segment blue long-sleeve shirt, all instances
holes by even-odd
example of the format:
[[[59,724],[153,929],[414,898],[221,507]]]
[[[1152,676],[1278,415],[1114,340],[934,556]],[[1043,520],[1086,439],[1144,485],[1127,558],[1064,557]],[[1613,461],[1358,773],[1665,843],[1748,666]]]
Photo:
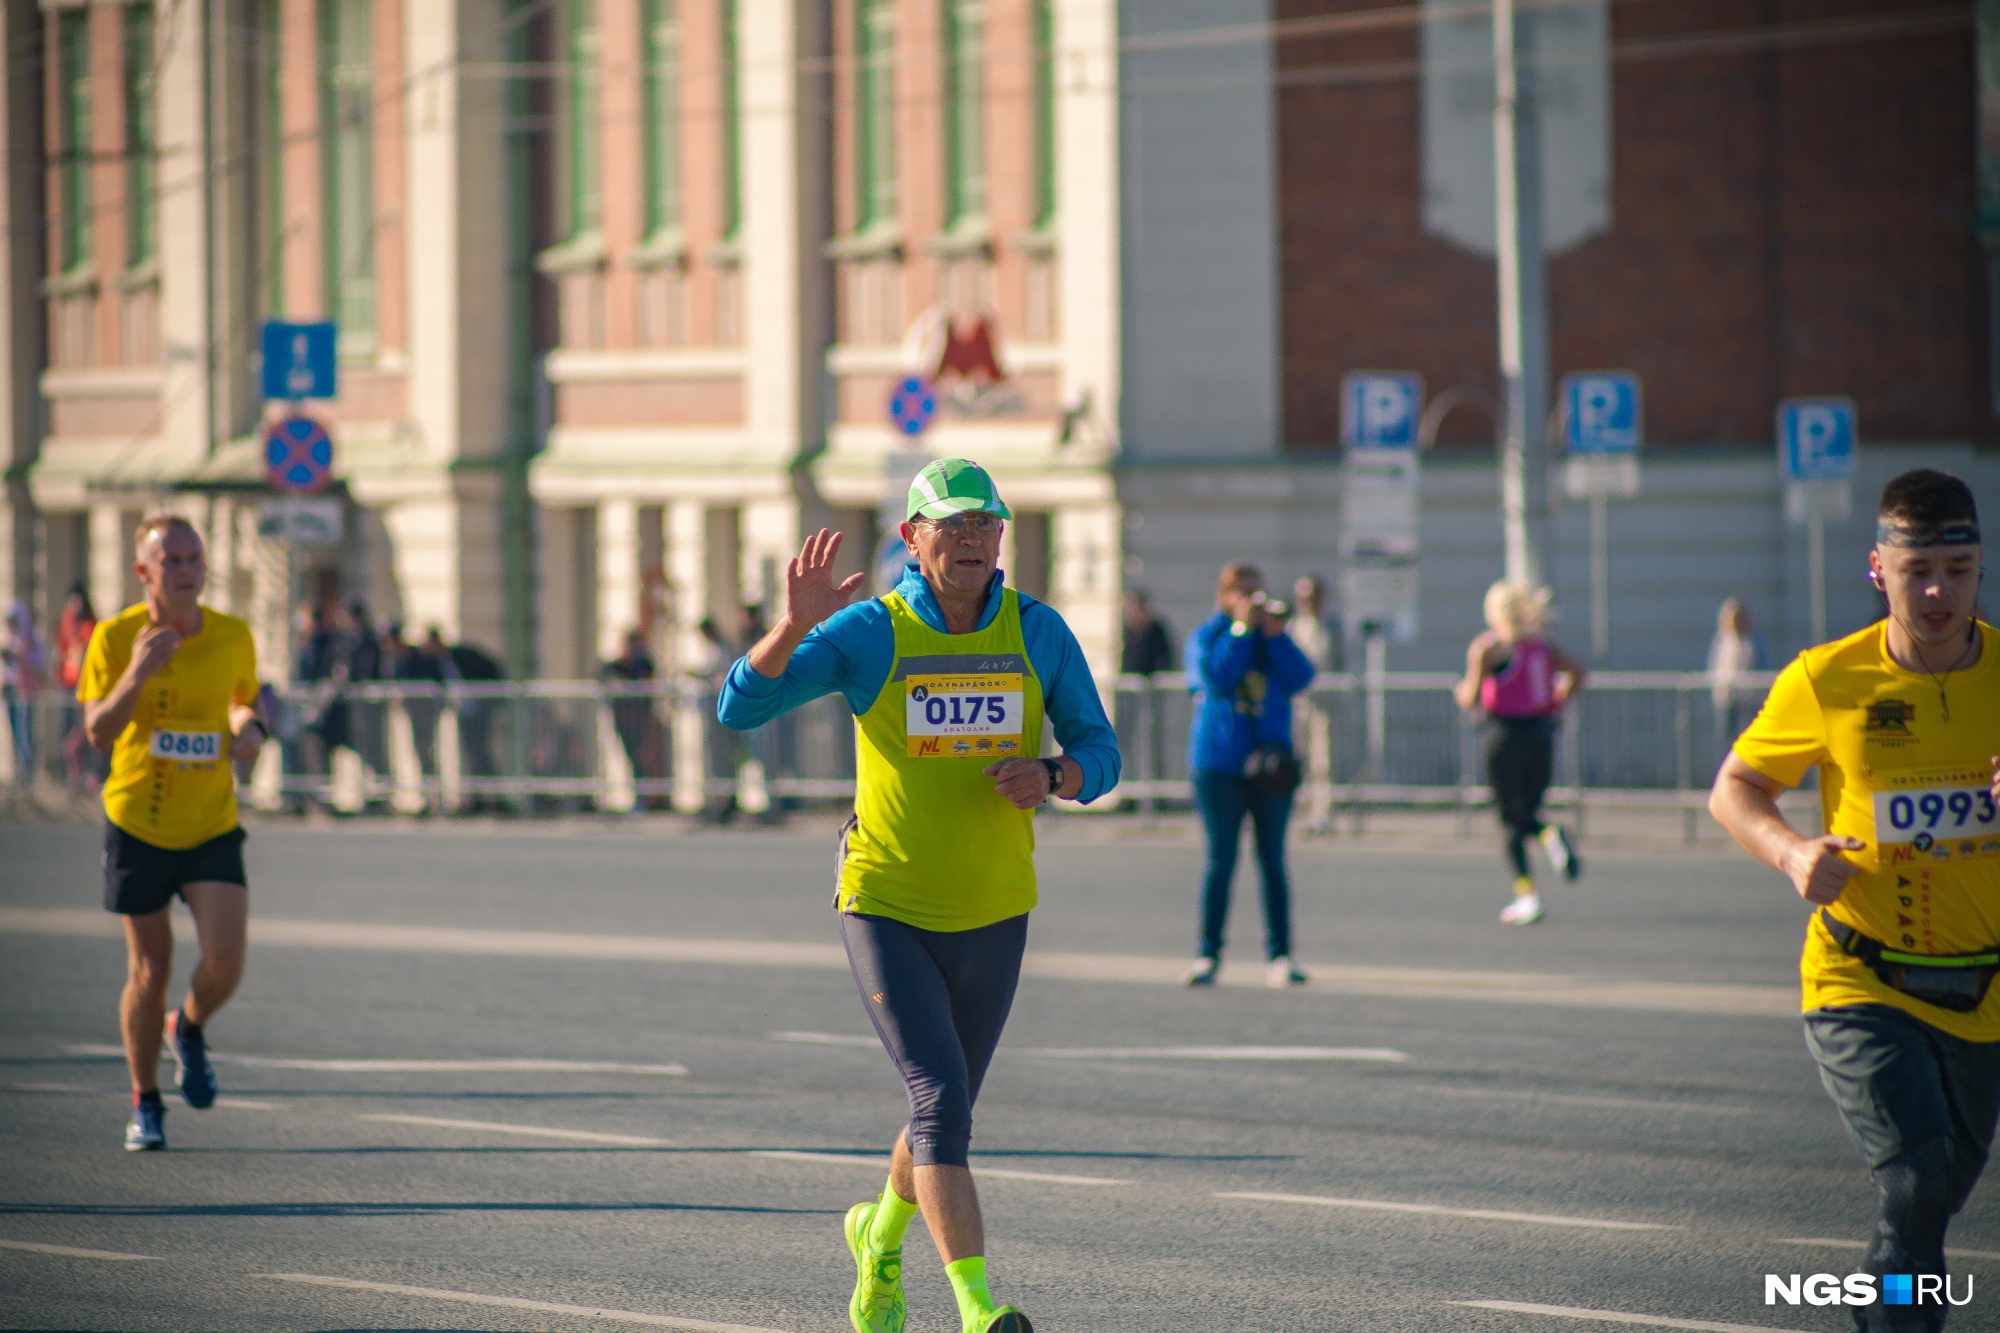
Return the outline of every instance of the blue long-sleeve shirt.
[[[879,599],[869,599],[838,611],[805,637],[779,678],[763,677],[742,657],[730,669],[717,702],[718,719],[737,731],[753,729],[802,704],[839,691],[856,717],[873,706],[887,680],[895,658],[895,634],[888,611]],[[1027,656],[1043,691],[1045,712],[1064,755],[1077,761],[1084,777],[1077,800],[1088,803],[1116,785],[1122,767],[1115,733],[1107,718],[1090,669],[1071,630],[1052,608],[1021,592],[1020,619]],[[942,610],[916,563],[910,562],[896,590],[926,624],[941,633],[948,632]],[[1000,610],[1004,574],[996,571],[977,628],[986,629]]]
[[[1185,647],[1185,667],[1195,699],[1188,765],[1198,771],[1240,773],[1252,748],[1258,743],[1291,744],[1291,698],[1311,684],[1316,670],[1288,634],[1266,637],[1238,626],[1225,611],[1218,611],[1191,633]],[[1261,691],[1245,679],[1256,670],[1264,674]]]

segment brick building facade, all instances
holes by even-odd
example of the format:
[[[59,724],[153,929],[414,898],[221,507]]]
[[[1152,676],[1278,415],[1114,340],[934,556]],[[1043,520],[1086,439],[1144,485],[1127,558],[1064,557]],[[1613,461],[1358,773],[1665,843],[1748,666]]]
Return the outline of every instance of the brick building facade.
[[[219,604],[253,617],[278,676],[296,599],[334,594],[492,648],[518,671],[586,675],[636,626],[671,663],[709,617],[733,634],[741,606],[769,602],[802,530],[840,524],[857,567],[883,552],[890,504],[915,466],[884,408],[897,381],[947,372],[925,450],[987,461],[1018,511],[1005,560],[1014,580],[1062,606],[1101,672],[1115,661],[1119,589],[1147,584],[1183,630],[1206,610],[1216,567],[1249,556],[1278,576],[1334,572],[1339,380],[1350,369],[1411,369],[1456,398],[1425,480],[1424,638],[1397,650],[1402,665],[1449,665],[1499,564],[1488,416],[1497,381],[1482,17],[1433,0],[1391,10],[1351,0],[239,0],[184,4],[4,0],[7,241],[4,280],[5,579],[48,617],[73,579],[112,607],[133,596],[126,537],[143,510],[175,506],[210,532]],[[1546,15],[1554,370],[1631,367],[1646,379],[1649,497],[1618,530],[1621,589],[1654,629],[1614,661],[1695,666],[1716,600],[1746,591],[1787,638],[1801,577],[1768,465],[1772,409],[1788,394],[1851,393],[1873,456],[1981,461],[1995,433],[1988,265],[1974,222],[1979,52],[1997,40],[1972,14],[1901,0],[1565,0]],[[283,549],[259,534],[255,330],[271,316],[340,322],[341,396],[321,409],[335,436],[348,536],[288,583]],[[1647,581],[1690,539],[1709,565],[1677,586]],[[1557,559],[1559,595],[1574,592],[1574,551]]]

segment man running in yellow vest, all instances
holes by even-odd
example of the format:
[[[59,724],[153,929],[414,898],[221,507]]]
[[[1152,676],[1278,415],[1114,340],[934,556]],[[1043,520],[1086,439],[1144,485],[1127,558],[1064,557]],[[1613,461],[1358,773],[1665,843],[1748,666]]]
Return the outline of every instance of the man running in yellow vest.
[[[1944,1233],[1985,1167],[2000,1108],[2000,995],[1990,985],[2000,965],[2000,632],[1976,619],[1982,569],[1976,505],[1963,480],[1920,469],[1897,477],[1883,491],[1868,577],[1887,599],[1887,620],[1803,653],[1782,672],[1757,718],[1736,742],[1713,786],[1709,809],[1747,852],[1788,876],[1799,895],[1817,908],[1808,923],[1801,965],[1805,1034],[1825,1086],[1874,1174],[1881,1212],[1862,1269],[1879,1277],[1877,1302],[1852,1309],[1857,1330],[1931,1331],[1943,1327]],[[1801,836],[1780,815],[1776,799],[1816,765],[1826,835]]]
[[[129,968],[119,1012],[135,1098],[124,1146],[131,1152],[166,1148],[157,1076],[163,1033],[176,1056],[183,1099],[196,1110],[213,1105],[217,1084],[205,1050],[204,1027],[235,989],[241,977],[247,925],[247,879],[230,761],[254,762],[266,736],[255,707],[258,689],[254,644],[247,623],[199,604],[208,577],[202,538],[186,520],[169,515],[143,521],[136,534],[136,571],[145,600],[95,628],[77,687],[88,740],[113,756],[103,795],[107,820],[104,851],[105,907],[124,918]],[[164,1013],[173,942],[167,907],[178,894],[193,916],[202,954],[185,1001],[172,1015]]]
[[[1121,769],[1116,741],[1077,641],[1054,609],[1005,585],[997,563],[1007,509],[983,468],[954,458],[927,465],[910,489],[901,535],[915,557],[891,594],[848,607],[864,575],[836,584],[831,573],[842,535],[820,530],[788,566],[786,615],[730,671],[718,704],[722,722],[744,730],[838,690],[858,722],[856,812],[845,827],[835,907],[863,1005],[907,1085],[911,1115],[894,1145],[886,1191],[849,1211],[844,1231],[858,1271],[848,1313],[856,1333],[900,1333],[905,1323],[900,1247],[911,1219],[921,1209],[955,1291],[964,1333],[1033,1333],[1028,1318],[1010,1305],[995,1306],[987,1288],[983,1223],[967,1162],[974,1104],[1012,1003],[1036,892],[1032,814],[1051,794],[1088,802],[1115,785]],[[1064,753],[1057,759],[1039,754],[1045,714]]]

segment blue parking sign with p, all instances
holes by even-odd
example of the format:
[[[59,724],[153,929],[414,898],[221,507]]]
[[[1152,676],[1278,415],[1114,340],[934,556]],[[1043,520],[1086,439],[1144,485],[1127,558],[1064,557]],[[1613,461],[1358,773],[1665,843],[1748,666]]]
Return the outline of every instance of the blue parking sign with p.
[[[1562,383],[1566,446],[1570,454],[1628,454],[1637,452],[1641,442],[1641,404],[1639,376],[1629,372],[1591,372],[1568,375]]]
[[[1844,398],[1789,399],[1779,405],[1778,417],[1778,439],[1781,469],[1786,481],[1846,481],[1853,477],[1857,459],[1857,416],[1853,400]]]
[[[1351,372],[1344,377],[1342,401],[1342,434],[1345,447],[1364,449],[1414,449],[1417,445],[1423,397],[1423,378],[1413,373],[1389,372]]]
[[[260,337],[262,395],[266,400],[289,401],[337,398],[337,328],[333,321],[296,322],[271,320],[264,323]]]

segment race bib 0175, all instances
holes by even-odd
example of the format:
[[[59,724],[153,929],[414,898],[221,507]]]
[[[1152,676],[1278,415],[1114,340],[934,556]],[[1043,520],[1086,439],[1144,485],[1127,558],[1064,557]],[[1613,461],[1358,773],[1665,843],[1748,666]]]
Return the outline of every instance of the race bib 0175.
[[[190,731],[156,728],[152,733],[148,751],[153,757],[189,763],[213,763],[222,757],[222,733],[211,731]]]
[[[1919,861],[1948,861],[2000,855],[2000,811],[1991,794],[1991,773],[1980,766],[1879,771],[1874,775],[1873,808],[1878,855],[1883,865],[1907,864]]]
[[[1024,706],[1023,676],[1017,672],[973,675],[910,675],[906,683],[906,722],[907,754],[911,757],[1017,757],[1021,755]]]

